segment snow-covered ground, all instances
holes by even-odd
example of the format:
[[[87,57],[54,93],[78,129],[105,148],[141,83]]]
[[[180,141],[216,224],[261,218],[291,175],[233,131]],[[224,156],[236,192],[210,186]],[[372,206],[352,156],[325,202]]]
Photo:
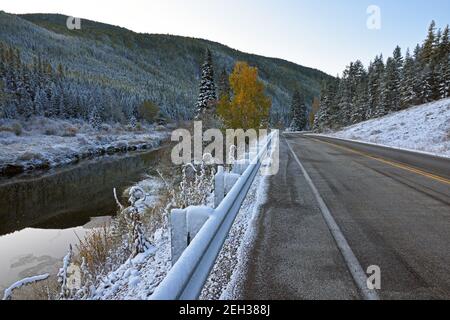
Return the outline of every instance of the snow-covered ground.
[[[398,148],[425,152],[441,156],[450,157],[450,99],[445,99],[435,102],[410,108],[378,119],[374,119],[351,126],[337,132],[328,134],[327,135],[338,138],[354,140],[378,144]]]
[[[254,228],[253,224],[256,220],[260,207],[265,201],[267,186],[267,177],[259,175],[255,180],[244,202],[216,263],[202,294],[201,299],[213,300],[220,299],[237,299],[241,280],[244,273],[248,251],[251,247],[254,235]],[[162,281],[171,268],[171,257],[170,230],[162,228],[157,230],[153,238],[154,247],[134,258],[129,260],[116,270],[105,277],[95,291],[92,299],[109,300],[148,300],[156,288]]]
[[[91,299],[100,300],[147,300],[171,268],[171,254],[170,231],[167,227],[161,227],[155,231],[152,237],[152,242],[153,246],[145,252],[138,255],[134,259],[129,259],[122,265],[115,270],[104,277],[93,293]],[[145,199],[137,208],[142,212],[156,204],[159,200],[159,194],[164,186],[163,181],[154,177],[147,177],[149,178],[138,183],[135,187],[139,187],[146,193]],[[129,189],[124,192],[128,194],[131,189]]]
[[[132,259],[130,259],[116,270],[112,272],[102,280],[102,284],[96,289],[92,299],[101,300],[148,300],[151,295],[164,278],[171,267],[171,257],[170,234],[169,230],[163,229],[158,229],[154,236],[154,247],[139,255]]]
[[[268,183],[262,169],[253,183],[244,201],[233,225],[202,293],[201,299],[213,300],[222,299],[239,299],[240,285],[245,271],[249,250],[253,244],[256,219],[261,207],[265,202]],[[164,227],[157,230],[153,236],[153,247],[135,258],[128,261],[113,272],[107,275],[96,289],[92,299],[121,300],[144,300],[149,299],[157,287],[164,279],[171,268],[171,254],[170,229]],[[207,206],[213,206],[212,196]],[[154,191],[162,186],[158,186],[150,189]],[[144,190],[145,182],[139,184]]]
[[[104,124],[99,130],[93,129],[88,123],[78,120],[60,120],[44,118],[35,118],[25,123],[21,123],[11,120],[0,120],[0,173],[9,175],[37,169],[46,169],[66,164],[75,163],[83,159],[111,153],[133,151],[143,149],[151,149],[159,146],[162,140],[168,137],[168,131],[164,127],[152,126],[147,126],[136,129],[127,128],[119,125],[112,125]]]
[[[256,228],[255,224],[261,207],[266,201],[268,182],[267,176],[259,175],[258,174],[244,201],[216,262],[215,266],[212,271],[204,288],[200,299],[205,300],[236,300],[240,299],[240,287],[245,273],[249,251],[252,247],[255,236],[255,232]]]

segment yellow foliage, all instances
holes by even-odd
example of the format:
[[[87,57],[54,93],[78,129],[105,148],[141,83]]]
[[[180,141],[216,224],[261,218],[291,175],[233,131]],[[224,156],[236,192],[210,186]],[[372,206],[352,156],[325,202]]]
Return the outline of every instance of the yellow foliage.
[[[236,129],[240,128],[245,130],[262,128],[268,126],[269,116],[271,105],[271,99],[265,95],[265,89],[264,85],[258,78],[258,71],[256,67],[251,67],[245,62],[237,62],[232,73],[229,78],[232,95],[231,102],[228,96],[222,96],[218,104],[217,112],[224,122],[226,127]]]

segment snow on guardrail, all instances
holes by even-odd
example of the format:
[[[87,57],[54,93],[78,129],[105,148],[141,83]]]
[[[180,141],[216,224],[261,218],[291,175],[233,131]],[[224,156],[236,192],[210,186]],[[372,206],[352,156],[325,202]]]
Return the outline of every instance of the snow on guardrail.
[[[165,278],[152,295],[151,300],[194,300],[198,298],[219,254],[243,202],[261,166],[263,160],[271,148],[275,133],[271,133],[263,144],[262,148],[245,164],[241,164],[234,169],[232,180],[236,180],[230,190],[226,190],[226,184],[223,170],[219,169],[218,176],[222,190],[218,190],[222,195],[226,195],[216,209],[201,207],[193,207],[182,210],[173,210],[171,218],[172,226],[178,230],[172,233],[173,245],[172,249],[176,262]],[[242,174],[238,178],[235,174]]]

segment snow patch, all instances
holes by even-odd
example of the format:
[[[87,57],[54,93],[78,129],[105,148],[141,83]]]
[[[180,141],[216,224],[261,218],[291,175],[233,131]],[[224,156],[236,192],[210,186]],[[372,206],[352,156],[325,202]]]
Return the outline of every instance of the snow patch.
[[[345,128],[342,130],[334,133],[328,134],[328,136],[338,138],[365,142],[402,149],[423,152],[439,156],[450,157],[450,98],[438,101],[404,110],[384,117],[367,121]]]
[[[77,162],[87,158],[122,152],[153,149],[159,147],[162,141],[169,136],[169,132],[160,130],[153,125],[148,125],[140,131],[128,131],[119,125],[109,126],[99,130],[95,130],[86,123],[80,120],[66,120],[42,118],[34,118],[25,124],[21,124],[14,120],[0,119],[0,173],[15,174],[36,169],[47,169]]]

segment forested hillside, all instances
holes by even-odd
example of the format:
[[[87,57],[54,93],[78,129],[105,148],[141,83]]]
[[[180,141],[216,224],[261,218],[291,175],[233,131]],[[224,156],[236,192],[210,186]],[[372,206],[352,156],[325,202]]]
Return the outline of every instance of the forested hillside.
[[[82,20],[81,30],[69,30],[66,26],[67,16],[43,14],[15,15],[0,12],[1,78],[0,117],[17,118],[26,118],[36,115],[67,118],[79,117],[95,122],[112,122],[131,123],[139,116],[138,108],[145,101],[152,101],[161,111],[162,116],[172,119],[191,119],[194,115],[201,68],[206,47],[211,50],[216,76],[224,68],[230,73],[236,61],[241,60],[258,67],[261,79],[265,82],[268,94],[272,99],[271,123],[289,125],[289,108],[292,91],[299,89],[308,102],[320,94],[320,83],[333,78],[319,71],[301,66],[286,61],[242,53],[220,44],[204,40],[168,35],[139,34],[122,28],[86,20]]]
[[[344,70],[342,78],[324,83],[321,96],[320,109],[316,116],[315,123],[315,129],[320,131],[343,127],[371,119],[376,118],[414,106],[450,97],[450,38],[448,25],[443,29],[437,29],[434,20],[429,27],[428,34],[422,44],[418,44],[412,53],[408,48],[404,56],[400,47],[396,47],[392,56],[385,61],[382,55],[376,56],[367,69],[363,65],[360,60],[353,62]]]

